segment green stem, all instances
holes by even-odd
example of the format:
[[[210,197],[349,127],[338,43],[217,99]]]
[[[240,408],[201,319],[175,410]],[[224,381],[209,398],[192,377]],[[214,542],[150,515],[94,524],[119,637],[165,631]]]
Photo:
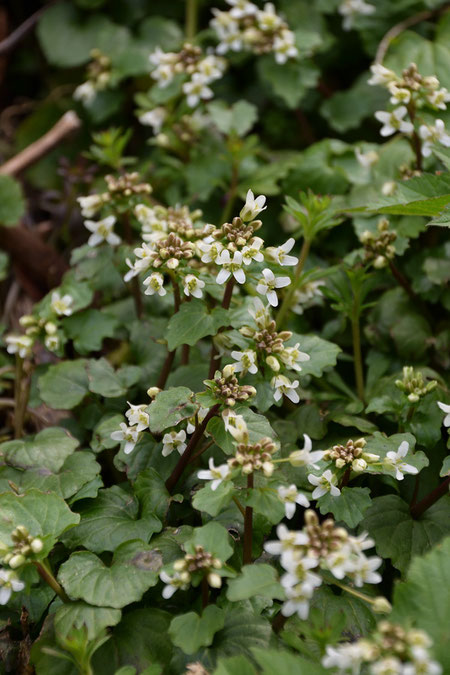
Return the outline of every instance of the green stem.
[[[292,302],[299,283],[300,278],[311,246],[311,240],[307,239],[304,239],[302,247],[296,268],[294,278],[284,298],[277,316],[277,325],[278,329],[281,329],[286,318],[287,313],[291,308]]]
[[[339,582],[334,578],[329,582],[337,586],[346,592],[360,599],[369,604],[374,604],[375,598],[366,595],[344,584]]]
[[[364,379],[361,346],[360,327],[359,316],[355,314],[351,321],[352,327],[353,353],[354,359],[354,368],[356,384],[358,396],[363,403],[365,400],[365,396]]]
[[[33,563],[36,567],[39,575],[52,589],[61,599],[64,602],[70,602],[70,600],[61,586],[57,581],[50,570],[49,565],[44,561],[42,562],[35,562]]]
[[[252,560],[253,518],[253,508],[246,505],[244,517],[244,531],[243,554],[243,565],[250,564]],[[253,473],[247,475],[247,488],[253,488],[254,482],[253,477]]]
[[[185,25],[185,29],[186,39],[190,41],[194,40],[197,32],[198,3],[198,0],[186,0]]]
[[[244,517],[245,519],[245,510],[241,503],[239,501],[235,496],[233,496],[233,500],[236,505],[241,513]]]

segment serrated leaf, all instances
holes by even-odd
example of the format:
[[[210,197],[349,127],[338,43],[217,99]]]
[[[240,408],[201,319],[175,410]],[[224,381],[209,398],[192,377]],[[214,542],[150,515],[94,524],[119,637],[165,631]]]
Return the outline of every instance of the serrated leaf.
[[[271,599],[276,598],[282,601],[285,597],[284,590],[279,581],[277,572],[271,565],[265,564],[244,565],[241,570],[241,574],[236,578],[228,581],[227,597],[230,601],[234,602],[251,598],[258,595]]]
[[[200,647],[212,645],[215,633],[223,628],[225,620],[225,612],[212,604],[204,609],[200,617],[194,612],[190,612],[176,617],[172,619],[169,629],[169,634],[174,645],[181,648],[187,654],[194,654]]]
[[[120,544],[133,539],[141,539],[145,542],[148,542],[152,534],[161,530],[162,526],[161,521],[150,511],[143,506],[141,510],[139,501],[128,492],[118,486],[114,486],[100,491],[97,498],[82,503],[77,506],[81,519],[80,523],[63,538],[69,547],[83,546],[93,552],[114,551]]]
[[[320,512],[324,515],[330,512],[334,515],[336,521],[342,521],[352,528],[356,527],[364,518],[367,510],[370,506],[372,502],[369,488],[351,487],[343,487],[339,496],[335,497],[328,493],[318,500]]]
[[[375,541],[378,554],[384,558],[390,558],[394,566],[403,572],[407,569],[413,557],[424,554],[443,537],[450,532],[450,496],[445,496],[430,508],[418,519],[412,519],[409,505],[397,495],[385,495],[374,499],[370,508],[365,514],[363,527]]]
[[[85,368],[87,361],[82,359],[71,361],[67,361],[52,365],[48,369],[46,373],[38,378],[38,387],[41,398],[48,405],[56,409],[69,409],[73,408],[81,402],[88,391],[88,380]]]
[[[152,432],[158,434],[167,428],[176,426],[183,420],[188,419],[194,416],[198,409],[198,405],[193,402],[193,393],[188,387],[177,387],[159,392],[148,408],[149,420],[149,425]]]
[[[438,216],[450,201],[450,174],[437,175],[429,174],[423,174],[419,177],[415,177],[398,183],[395,193],[392,197],[387,197],[377,202],[369,202],[366,206],[368,210],[389,214],[427,216]]]
[[[8,175],[0,175],[0,225],[9,226],[15,226],[19,223],[25,212],[25,203],[21,187],[19,183],[15,179]]]
[[[86,627],[88,639],[92,640],[107,627],[112,627],[119,623],[121,616],[120,610],[103,607],[94,607],[82,602],[70,602],[62,605],[56,612],[54,620],[54,627],[56,635],[66,638],[71,632],[73,628],[78,629],[84,626]]]
[[[201,339],[207,336],[216,334],[219,328],[226,325],[228,320],[228,311],[221,308],[216,308],[209,314],[204,303],[194,301],[182,304],[179,311],[173,315],[168,324],[166,336],[169,350],[173,350],[177,347],[183,344],[194,345]]]
[[[450,475],[450,455],[449,455],[444,459],[440,473],[440,477],[445,477],[449,475]]]
[[[129,541],[117,547],[110,566],[105,565],[100,558],[91,552],[85,551],[73,553],[70,557],[61,567],[58,574],[58,579],[71,599],[76,600],[83,600],[91,605],[120,609],[133,602],[140,600],[145,591],[156,584],[159,579],[158,572],[162,565],[162,556],[158,554],[142,541]]]

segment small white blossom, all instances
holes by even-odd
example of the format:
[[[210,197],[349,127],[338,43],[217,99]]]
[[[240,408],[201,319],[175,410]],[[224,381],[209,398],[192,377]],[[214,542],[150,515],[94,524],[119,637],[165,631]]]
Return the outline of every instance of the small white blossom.
[[[384,196],[390,196],[394,194],[397,188],[397,183],[394,181],[385,181],[382,186],[381,191]]]
[[[437,119],[434,126],[432,125],[421,125],[419,129],[419,136],[424,141],[422,144],[422,155],[426,157],[430,156],[432,152],[432,144],[438,142],[446,147],[450,147],[450,135],[446,133],[445,125],[443,120]]]
[[[352,571],[352,579],[357,587],[361,587],[364,583],[377,584],[381,582],[382,578],[380,574],[376,571],[382,563],[382,559],[378,557],[367,558],[367,557],[363,555],[358,557],[354,563],[354,567]]]
[[[288,59],[298,57],[298,50],[295,44],[295,36],[293,32],[289,30],[283,30],[280,35],[276,35],[273,44],[273,49],[276,62],[281,65],[287,62]]]
[[[386,457],[384,461],[387,467],[396,471],[396,480],[403,480],[405,474],[417,474],[419,469],[405,462],[404,460],[409,450],[409,445],[407,441],[403,441],[396,452],[390,451],[386,453]]]
[[[284,552],[294,547],[307,545],[309,541],[308,535],[300,531],[290,531],[284,524],[280,523],[277,527],[277,531],[278,541],[269,541],[264,544],[265,551],[271,555],[280,555]]]
[[[402,675],[441,675],[443,672],[442,666],[438,662],[431,660],[427,651],[421,649],[422,653],[418,655],[414,654],[414,661],[403,665]]]
[[[92,218],[99,209],[100,209],[104,202],[102,195],[95,194],[82,197],[78,197],[77,200],[80,206],[81,210],[82,216],[86,218]]]
[[[278,297],[275,289],[282,288],[290,284],[292,280],[288,277],[275,277],[274,273],[268,268],[262,269],[262,277],[259,281],[256,287],[256,291],[261,294],[266,296],[268,301],[271,306],[276,307],[278,304]]]
[[[278,497],[285,505],[285,514],[288,519],[290,519],[294,516],[296,509],[296,503],[306,508],[308,508],[310,504],[306,496],[299,492],[294,484],[287,487],[281,485],[277,489]]]
[[[243,416],[236,414],[232,409],[225,409],[222,413],[222,418],[224,422],[225,430],[232,435],[237,442],[246,442],[248,438],[248,428]]]
[[[396,83],[391,83],[387,86],[391,95],[390,102],[395,105],[404,104],[408,104],[411,98],[411,90],[397,86]]]
[[[240,351],[232,351],[231,356],[238,362],[235,365],[235,372],[241,372],[246,373],[247,371],[255,375],[258,371],[257,362],[256,364],[257,355],[255,351],[251,349],[248,349],[242,352]]]
[[[312,446],[311,438],[307,434],[303,434],[304,440],[304,448],[302,449],[291,452],[289,456],[289,460],[292,466],[296,467],[307,466],[311,466],[316,469],[320,467],[315,463],[322,460],[325,453],[320,450],[311,452]]]
[[[267,206],[265,206],[266,198],[264,195],[255,198],[253,193],[251,189],[249,189],[246,196],[246,201],[244,207],[241,209],[240,214],[241,219],[245,222],[254,220],[257,215],[267,208]]]
[[[226,68],[226,61],[223,59],[212,54],[209,54],[198,62],[196,66],[197,72],[203,76],[205,82],[208,83],[221,78]]]
[[[143,125],[147,126],[151,126],[154,134],[159,134],[167,116],[167,111],[163,106],[159,106],[151,110],[146,112],[139,116],[139,122]]]
[[[450,101],[450,94],[446,88],[441,88],[441,89],[434,91],[427,95],[427,99],[431,105],[439,109],[446,110],[446,103]]]
[[[359,148],[355,148],[355,155],[360,166],[367,169],[379,161],[379,154],[375,151],[369,151],[363,154]]]
[[[21,591],[25,588],[25,584],[22,581],[18,580],[16,575],[13,570],[0,569],[0,605],[5,605],[8,603],[13,592],[17,592]]]
[[[209,470],[202,470],[197,473],[198,478],[202,480],[211,480],[211,490],[215,491],[220,484],[230,475],[230,467],[226,463],[215,468],[213,458],[209,458]]]
[[[244,264],[249,265],[253,260],[257,262],[261,262],[264,260],[264,256],[260,250],[265,241],[259,237],[254,237],[251,241],[249,245],[243,246],[242,253]]]
[[[206,283],[199,279],[193,274],[189,274],[184,277],[183,282],[183,291],[186,296],[192,296],[196,298],[201,298],[203,295],[202,287],[203,289]]]
[[[351,557],[351,551],[350,546],[344,545],[327,555],[325,561],[327,569],[332,573],[335,578],[342,579],[349,573],[354,571],[354,563]]]
[[[213,97],[213,92],[207,85],[207,79],[200,73],[194,72],[191,80],[183,84],[182,89],[187,97],[187,104],[192,108],[196,106],[200,100],[207,100]]]
[[[379,85],[386,86],[393,82],[397,82],[397,77],[395,73],[381,64],[373,64],[370,69],[372,73],[372,77],[368,81],[368,85]]]
[[[196,428],[196,417],[200,424],[205,418],[209,411],[209,409],[207,408],[200,407],[195,416],[189,419],[187,424],[186,431],[187,434],[193,434]],[[208,432],[205,432],[205,435],[208,436]]]
[[[160,578],[166,585],[162,591],[162,595],[164,599],[168,599],[179,589],[184,590],[188,588],[188,584],[190,575],[187,573],[179,572],[175,572],[172,576],[163,570],[160,573]]]
[[[371,665],[371,670],[370,668],[371,675],[402,675],[404,671],[402,662],[398,658],[390,656],[382,659]]]
[[[156,293],[161,296],[166,295],[167,291],[163,286],[164,278],[162,274],[157,272],[154,272],[142,282],[148,288],[143,292],[147,295],[153,295]]]
[[[296,343],[296,345],[292,347],[286,347],[280,352],[279,357],[284,364],[289,368],[298,372],[302,370],[301,365],[300,367],[299,362],[306,362],[310,360],[310,356],[306,353],[299,350],[300,343]]]
[[[225,283],[232,275],[239,284],[244,284],[246,280],[246,276],[244,270],[242,269],[243,263],[243,257],[241,252],[237,251],[233,253],[233,258],[231,258],[229,249],[224,249],[216,260],[216,264],[223,266],[216,278],[216,283],[221,284]]]
[[[88,104],[92,102],[96,95],[97,91],[93,82],[89,80],[80,85],[75,89],[73,95],[73,99],[81,101],[84,105]]]
[[[444,418],[443,423],[445,427],[450,427],[450,405],[448,405],[442,402],[438,401],[437,404],[441,410],[445,413],[445,417]]]
[[[18,354],[20,358],[25,358],[31,356],[34,341],[30,336],[24,335],[8,335],[4,338],[7,345],[7,352],[10,354]]]
[[[51,300],[51,309],[59,316],[70,316],[73,312],[73,299],[71,295],[67,294],[61,297],[60,293],[56,291],[52,293]]]
[[[224,249],[224,246],[219,242],[209,243],[205,241],[198,243],[198,247],[202,253],[201,257],[201,261],[206,263],[211,262],[216,262]]]
[[[330,471],[328,468],[321,476],[316,476],[312,474],[308,474],[308,480],[312,485],[316,486],[312,494],[312,498],[317,500],[318,499],[329,492],[335,497],[340,495],[340,491],[337,485],[337,476]]]
[[[375,112],[375,118],[383,124],[380,133],[384,138],[397,132],[408,134],[413,132],[414,128],[412,123],[403,119],[408,112],[406,106],[400,106],[391,112],[379,111]]]
[[[339,13],[344,17],[343,24],[343,29],[347,31],[352,29],[355,16],[360,15],[372,15],[377,9],[372,5],[367,3],[363,0],[344,0],[338,8]]]
[[[186,437],[186,432],[182,430],[178,432],[173,431],[166,433],[163,437],[163,444],[162,455],[165,457],[171,454],[174,450],[178,451],[181,456],[188,445],[185,443]]]
[[[121,442],[125,441],[124,452],[126,455],[132,452],[137,442],[139,437],[139,433],[137,429],[133,427],[129,427],[124,423],[120,423],[120,431],[116,431],[111,434],[111,439]]]
[[[105,241],[112,246],[117,246],[121,241],[120,237],[112,231],[116,221],[115,217],[111,215],[97,222],[90,220],[86,220],[84,223],[85,227],[92,233],[87,242],[89,246],[94,247]]]
[[[139,432],[144,430],[148,428],[149,424],[149,416],[147,412],[145,412],[146,404],[133,405],[128,401],[129,409],[125,414],[128,420],[129,426],[136,426],[136,431]]]
[[[276,248],[272,247],[267,248],[267,254],[271,260],[282,266],[295,266],[298,262],[298,258],[294,256],[286,255],[291,251],[295,244],[295,238],[289,238],[284,244]]]
[[[276,14],[275,7],[272,3],[267,3],[264,5],[264,9],[257,12],[257,20],[259,28],[264,31],[273,32],[277,30],[282,24],[282,19]]]
[[[259,328],[265,328],[267,324],[271,320],[270,313],[268,306],[265,306],[260,298],[255,297],[253,300],[253,307],[249,306],[248,312],[252,317]]]
[[[277,375],[272,378],[271,382],[271,386],[275,389],[274,394],[274,399],[277,403],[282,397],[284,395],[290,400],[294,403],[298,403],[300,399],[299,395],[296,390],[299,385],[299,380],[290,381],[289,378],[283,375]]]
[[[326,668],[338,668],[341,673],[350,669],[354,675],[358,674],[365,655],[358,642],[348,643],[334,647],[330,646],[326,646],[326,654],[322,659],[322,665]]]
[[[255,15],[258,11],[258,7],[248,0],[226,0],[227,2],[232,8],[229,13],[234,19],[238,19],[243,18],[247,16]]]

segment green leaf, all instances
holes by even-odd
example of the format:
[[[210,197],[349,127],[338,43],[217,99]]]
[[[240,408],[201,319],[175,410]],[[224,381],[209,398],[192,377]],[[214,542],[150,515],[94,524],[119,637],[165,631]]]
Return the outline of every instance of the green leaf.
[[[74,346],[78,353],[85,356],[89,352],[101,350],[103,339],[107,337],[115,337],[119,319],[94,309],[87,309],[64,319],[63,323],[64,329],[68,337],[74,340]]]
[[[198,405],[193,402],[193,393],[189,388],[181,386],[159,392],[148,408],[149,420],[149,425],[152,432],[158,434],[167,428],[176,426],[182,421],[190,418],[194,416],[198,409]]]
[[[98,634],[102,632],[105,628],[114,626],[119,623],[121,616],[120,610],[103,607],[93,607],[83,602],[71,602],[66,603],[59,607],[55,614],[54,623],[55,633],[63,638],[67,638],[73,629],[79,629],[85,626],[87,631],[88,640],[94,640]]]
[[[326,99],[320,107],[320,113],[337,132],[344,133],[351,129],[357,128],[364,119],[373,115],[375,111],[385,108],[387,97],[386,91],[380,87],[376,87],[366,84],[369,77],[369,72],[364,72],[355,82],[350,89],[343,91],[339,91],[330,98]]]
[[[341,348],[335,344],[325,340],[315,335],[306,335],[302,336],[294,333],[291,339],[288,341],[287,345],[292,346],[299,341],[300,349],[310,356],[310,360],[302,362],[299,374],[300,380],[307,375],[311,375],[315,377],[320,377],[325,369],[329,368],[336,365],[337,355],[341,352]]]
[[[216,308],[210,313],[208,313],[205,304],[194,300],[193,302],[182,304],[179,311],[172,316],[168,323],[166,336],[169,350],[173,350],[177,347],[183,344],[194,345],[201,339],[209,335],[215,335],[220,327],[225,326],[228,320],[228,311],[221,308]]]
[[[342,521],[351,528],[353,528],[364,519],[366,513],[372,502],[369,488],[351,487],[344,487],[338,497],[333,497],[329,492],[318,500],[320,511],[324,516],[331,511],[337,521]]]
[[[227,107],[223,101],[214,101],[208,105],[208,111],[218,129],[223,133],[228,135],[233,131],[239,136],[245,136],[250,130],[258,118],[256,106],[244,100],[236,102],[232,107]]]
[[[128,492],[118,486],[100,490],[97,499],[81,502],[78,507],[82,522],[64,537],[66,544],[71,547],[83,546],[93,552],[113,551],[122,543],[135,539],[140,539],[147,543],[152,534],[161,530],[162,526],[160,520],[144,505],[141,510],[139,501]]]
[[[450,668],[450,657],[448,646],[450,639],[450,605],[448,596],[450,587],[450,567],[448,563],[450,556],[450,538],[447,538],[433,550],[423,557],[414,559],[408,571],[405,582],[395,586],[394,594],[392,620],[402,623],[409,629],[411,620],[416,627],[426,631],[433,641],[432,652],[443,668],[443,672],[448,672]]]
[[[165,482],[157,472],[152,467],[140,472],[134,485],[134,491],[139,500],[161,520],[165,520],[171,500],[170,495],[165,486]]]
[[[364,449],[365,452],[376,454],[380,457],[382,463],[389,451],[397,452],[398,449],[402,442],[406,441],[409,445],[409,451],[405,458],[406,462],[417,468],[419,472],[430,463],[427,457],[422,451],[414,452],[415,438],[411,433],[395,434],[389,437],[386,436],[380,432],[376,432],[371,436],[366,438],[367,443]],[[388,475],[395,476],[395,470],[384,464],[376,463],[378,464],[368,464],[365,471],[371,473],[380,473]]]
[[[241,655],[237,655],[227,658],[219,659],[216,669],[213,671],[213,675],[257,675],[255,668],[247,658]]]
[[[38,378],[38,387],[41,398],[48,405],[56,409],[69,409],[73,408],[81,402],[88,391],[88,380],[85,368],[87,361],[83,359],[63,362],[50,366],[45,374]]]
[[[247,407],[238,405],[233,409],[235,413],[243,416],[249,431],[249,439],[251,443],[255,443],[265,436],[276,440],[276,435],[266,417],[255,413]],[[208,423],[206,430],[213,437],[216,444],[227,454],[234,454],[235,450],[234,441],[233,437],[226,431],[222,417],[213,417]]]
[[[13,493],[5,493],[0,495],[0,541],[8,546],[12,545],[11,533],[19,525],[25,526],[33,537],[45,537],[45,545],[40,557],[46,557],[60,535],[78,523],[80,519],[79,515],[72,512],[62,498],[53,493],[44,493],[34,488],[19,496]]]
[[[194,612],[190,612],[176,617],[172,619],[169,629],[169,634],[174,645],[181,648],[185,654],[194,654],[201,646],[208,646],[212,644],[215,633],[224,627],[225,617],[225,612],[212,604],[204,609],[200,617]]]
[[[279,498],[276,488],[272,485],[265,486],[248,489],[245,496],[242,501],[247,506],[251,506],[255,512],[264,516],[273,524],[279,523],[283,518],[285,511],[284,505]]]
[[[447,477],[450,473],[450,455],[449,455],[444,459],[440,473],[440,477]]]
[[[317,609],[323,617],[324,625],[332,623],[334,618],[340,613],[344,615],[345,619],[344,628],[345,632],[351,638],[356,639],[361,636],[365,636],[375,629],[377,621],[377,617],[366,602],[347,593],[336,595],[328,585],[323,585],[316,590],[311,601],[311,606]]]
[[[316,86],[319,75],[319,71],[312,61],[305,60],[299,61],[291,60],[282,65],[277,64],[272,56],[265,55],[259,58],[257,64],[259,75],[263,83],[270,86],[275,94],[283,100],[290,109],[296,108],[309,89]]]
[[[363,526],[375,541],[378,554],[384,558],[390,558],[394,566],[403,572],[407,569],[413,556],[422,555],[450,532],[450,496],[443,498],[426,511],[419,519],[412,519],[409,505],[397,495],[386,495],[374,499],[370,508],[366,511]]]
[[[34,437],[30,437],[23,440],[16,440],[0,444],[0,455],[8,465],[25,471],[33,468],[46,469],[56,472],[62,467],[66,459],[72,454],[80,443],[63,429],[58,427],[50,427],[41,431]]]
[[[88,603],[100,607],[111,607],[120,609],[133,602],[139,601],[146,590],[155,585],[159,579],[158,572],[162,565],[162,556],[154,552],[151,547],[140,541],[129,541],[116,548],[112,562],[110,566],[105,565],[95,554],[85,551],[73,553],[70,557],[61,567],[58,574],[58,579],[71,599],[76,600],[83,600]]]
[[[8,175],[0,175],[0,225],[9,226],[14,226],[18,224],[22,218],[25,212],[25,203],[21,187],[19,183],[15,179]]]
[[[96,425],[93,430],[90,446],[94,452],[99,452],[104,449],[108,449],[117,446],[117,441],[111,439],[111,434],[119,429],[121,424],[124,420],[123,414],[115,414],[107,413]]]
[[[381,199],[377,202],[369,202],[366,206],[368,210],[380,213],[403,215],[432,216],[438,216],[450,201],[450,175],[445,173],[440,175],[426,174],[398,183],[394,196]]]
[[[253,648],[252,652],[258,663],[262,667],[261,675],[280,675],[280,673],[298,673],[302,675],[325,675],[330,672],[320,665],[312,662],[298,655],[292,654],[291,652],[257,648]]]
[[[234,487],[232,483],[226,481],[219,484],[217,488],[213,491],[210,483],[196,492],[193,497],[192,504],[195,509],[205,512],[214,517],[218,515],[224,508],[228,506],[232,499],[234,491]]]
[[[129,366],[116,371],[105,358],[96,360],[91,359],[87,363],[87,375],[89,383],[89,390],[94,393],[99,394],[108,398],[114,398],[125,395],[129,386],[134,383],[139,379],[139,369]],[[131,383],[129,380],[129,374],[131,374]]]
[[[233,554],[233,548],[230,544],[231,537],[225,527],[216,522],[210,522],[206,525],[199,528],[195,528],[191,538],[185,542],[184,547],[187,553],[195,553],[195,546],[201,546],[206,551],[210,553],[215,557],[224,562]]]
[[[252,647],[267,648],[272,632],[271,625],[268,620],[251,612],[237,608],[227,611],[224,628],[216,635],[214,642],[214,651],[217,657],[230,656],[238,654],[251,657],[251,651]]]
[[[234,602],[251,598],[258,595],[271,599],[276,598],[282,601],[285,597],[285,593],[278,579],[278,575],[275,569],[271,565],[265,564],[244,565],[241,570],[241,575],[234,579],[228,581],[227,597],[230,601]]]

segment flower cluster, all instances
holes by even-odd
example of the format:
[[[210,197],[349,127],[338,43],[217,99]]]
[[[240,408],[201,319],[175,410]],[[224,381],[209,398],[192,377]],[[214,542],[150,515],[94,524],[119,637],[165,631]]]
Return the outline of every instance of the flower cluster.
[[[438,143],[450,148],[450,136],[446,131],[444,122],[439,119],[434,120],[423,117],[421,111],[427,108],[432,111],[445,110],[450,99],[450,92],[441,86],[436,76],[423,76],[418,72],[416,64],[412,63],[408,68],[404,70],[401,77],[380,64],[376,64],[371,67],[372,76],[369,80],[369,84],[383,86],[388,89],[391,96],[390,101],[393,107],[391,111],[376,111],[375,116],[383,125],[380,131],[382,136],[389,136],[397,132],[410,136],[415,135],[420,145],[422,156],[427,157],[432,154],[432,143]]]
[[[122,174],[118,176],[106,175],[105,180],[107,189],[103,192],[81,197],[77,199],[81,209],[82,216],[89,219],[94,217],[97,214],[106,206],[108,211],[121,212],[131,209],[152,192],[152,186],[146,182],[139,182],[141,176],[136,172]]]
[[[0,550],[1,562],[13,569],[17,569],[26,563],[28,557],[41,552],[44,546],[42,538],[31,536],[27,527],[20,525],[15,528],[11,534],[12,546],[9,546],[0,541]]]
[[[345,445],[339,444],[335,445],[330,449],[325,451],[323,455],[323,459],[333,461],[337,469],[341,469],[345,467],[351,466],[352,470],[357,472],[362,471],[367,467],[368,461],[373,462],[379,460],[379,456],[362,452],[367,443],[363,437],[355,441],[349,439]]]
[[[284,616],[290,616],[296,613],[302,620],[308,617],[310,601],[316,588],[322,584],[321,570],[328,571],[338,580],[348,579],[359,588],[365,583],[377,584],[382,580],[377,570],[383,561],[377,557],[367,557],[364,551],[373,547],[375,543],[364,534],[357,537],[350,535],[344,528],[336,527],[334,519],[328,518],[320,524],[316,513],[309,509],[305,513],[305,527],[299,531],[290,531],[282,524],[278,525],[277,530],[278,541],[266,542],[264,549],[271,555],[280,556],[280,563],[285,572],[281,579],[287,598],[282,607],[281,611]]]
[[[343,17],[343,27],[345,31],[351,30],[354,24],[354,19],[359,15],[368,16],[374,13],[376,9],[373,5],[368,3],[363,0],[343,0],[343,2],[339,5],[338,10]]]
[[[353,673],[362,672],[363,664],[371,666],[369,672],[374,675],[417,675],[421,673],[429,675],[440,675],[443,671],[439,663],[433,660],[429,652],[432,642],[428,635],[424,631],[413,628],[406,631],[402,626],[387,621],[383,621],[378,624],[377,629],[369,638],[360,639],[355,642],[342,644],[335,647],[327,646],[325,655],[322,660],[323,667],[335,669],[336,673]]]
[[[90,55],[92,60],[88,67],[87,74],[88,80],[76,88],[73,95],[74,99],[78,100],[85,104],[91,103],[96,96],[97,92],[105,90],[109,85],[111,80],[111,60],[98,49],[93,49]]]
[[[204,381],[207,388],[216,401],[216,402],[228,407],[234,407],[236,403],[245,402],[256,395],[256,390],[253,386],[247,385],[241,385],[235,375],[235,368],[232,364],[224,367],[222,371],[216,371],[214,379]]]
[[[193,553],[187,553],[184,557],[177,560],[172,564],[170,569],[171,573],[163,569],[160,574],[160,578],[166,585],[161,595],[166,599],[170,598],[178,589],[186,590],[190,583],[197,586],[203,578],[206,578],[208,584],[213,588],[220,588],[222,584],[221,576],[216,572],[223,567],[222,561],[215,557],[201,546],[198,545],[194,547]]]
[[[393,245],[397,237],[397,233],[389,229],[389,221],[385,218],[381,218],[377,224],[377,228],[376,232],[371,232],[370,230],[366,230],[361,234],[359,238],[364,247],[365,259],[366,262],[371,262],[376,269],[380,269],[386,266],[395,256],[395,248]]]
[[[421,371],[415,371],[412,366],[405,366],[403,369],[403,378],[395,381],[395,386],[404,393],[410,403],[416,403],[430,392],[436,388],[437,384],[437,380],[432,380],[425,382],[423,375]]]
[[[148,429],[149,423],[149,416],[146,410],[147,406],[146,404],[142,404],[134,405],[128,402],[129,408],[125,414],[129,424],[123,423],[120,424],[120,430],[116,431],[111,434],[111,438],[119,442],[124,442],[124,453],[128,454],[132,452],[141,435],[144,430]]]
[[[273,3],[265,3],[263,10],[248,0],[226,0],[231,7],[228,11],[212,10],[214,17],[210,23],[220,41],[217,47],[218,54],[224,54],[230,51],[250,51],[257,54],[273,53],[277,63],[284,64],[287,60],[298,57],[298,50],[295,44],[295,36],[286,23],[276,12]]]

